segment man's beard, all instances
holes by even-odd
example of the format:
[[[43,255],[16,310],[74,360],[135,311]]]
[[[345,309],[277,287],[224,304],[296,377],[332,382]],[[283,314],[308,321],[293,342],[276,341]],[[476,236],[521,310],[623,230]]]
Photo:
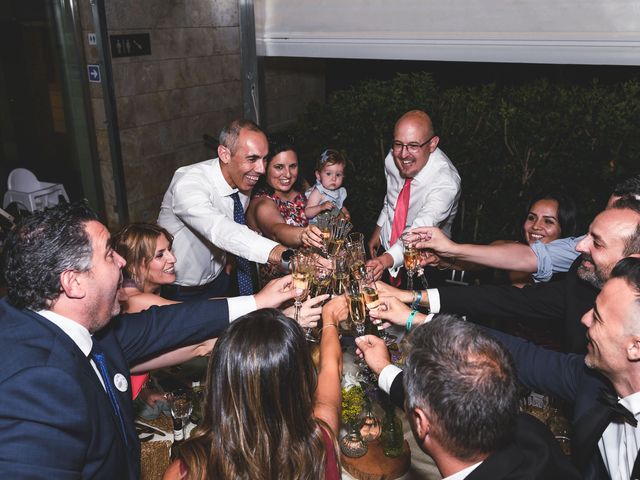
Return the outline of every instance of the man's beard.
[[[576,271],[579,278],[587,282],[596,288],[601,289],[604,284],[608,279],[609,275],[606,273],[593,262],[593,258],[584,252],[581,256],[581,263]],[[584,261],[590,262],[593,268],[589,268],[582,265]]]

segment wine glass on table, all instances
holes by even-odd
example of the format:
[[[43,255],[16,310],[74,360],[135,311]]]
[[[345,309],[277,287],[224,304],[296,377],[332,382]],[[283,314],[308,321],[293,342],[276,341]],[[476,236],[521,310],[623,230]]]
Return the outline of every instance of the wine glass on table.
[[[415,246],[416,236],[410,232],[406,232],[400,237],[404,248],[404,265],[407,272],[407,287],[410,291],[414,289],[414,277],[420,266],[420,255],[418,250]]]
[[[193,410],[193,403],[191,393],[188,389],[177,389],[167,394],[167,398],[169,405],[174,425],[174,440],[181,441],[184,437],[183,429],[184,429]]]
[[[367,312],[378,309],[380,304],[378,291],[375,280],[375,268],[371,266],[365,267],[364,275],[361,281],[361,289],[365,305]],[[397,337],[389,335],[386,329],[382,328],[382,321],[377,319],[374,323],[377,327],[380,338],[384,341],[387,346],[394,344]]]

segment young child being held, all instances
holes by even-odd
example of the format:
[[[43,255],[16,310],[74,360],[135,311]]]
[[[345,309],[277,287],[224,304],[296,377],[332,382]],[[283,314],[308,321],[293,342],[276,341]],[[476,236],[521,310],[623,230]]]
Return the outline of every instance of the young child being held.
[[[327,149],[322,154],[316,165],[315,175],[317,180],[315,185],[305,192],[307,199],[307,204],[305,210],[305,215],[309,219],[309,223],[317,223],[315,217],[324,211],[339,210],[348,220],[350,216],[343,204],[347,196],[347,192],[345,188],[341,186],[344,178],[344,173],[346,162],[343,156],[337,150]]]

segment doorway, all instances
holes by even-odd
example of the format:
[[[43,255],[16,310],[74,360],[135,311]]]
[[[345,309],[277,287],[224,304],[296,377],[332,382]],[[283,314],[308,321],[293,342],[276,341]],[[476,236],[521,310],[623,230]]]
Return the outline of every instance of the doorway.
[[[87,198],[92,207],[101,213],[104,209],[95,143],[95,135],[89,107],[89,96],[76,0],[5,0],[0,11],[0,196],[7,190],[6,180],[10,171],[18,167],[28,168],[41,180],[63,184],[71,200]]]

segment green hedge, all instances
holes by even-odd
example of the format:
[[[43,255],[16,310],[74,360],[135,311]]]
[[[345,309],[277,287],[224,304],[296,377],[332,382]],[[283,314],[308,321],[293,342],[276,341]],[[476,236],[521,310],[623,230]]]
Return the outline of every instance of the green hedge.
[[[575,197],[583,229],[604,204],[612,185],[621,179],[640,171],[640,81],[604,85],[595,80],[586,86],[564,85],[541,80],[515,87],[498,87],[494,84],[472,87],[440,88],[429,74],[401,74],[390,81],[368,81],[351,89],[335,92],[324,105],[312,105],[293,128],[305,174],[311,181],[316,157],[326,148],[336,148],[344,153],[349,163],[346,184],[349,195],[347,205],[351,212],[356,229],[367,234],[372,230],[385,194],[383,161],[392,139],[394,122],[409,109],[424,109],[432,117],[436,133],[441,137],[440,146],[457,167],[462,179],[462,195],[454,232],[455,238],[461,241],[486,242],[500,238],[514,238],[516,225],[528,198],[542,189],[562,189]]]

